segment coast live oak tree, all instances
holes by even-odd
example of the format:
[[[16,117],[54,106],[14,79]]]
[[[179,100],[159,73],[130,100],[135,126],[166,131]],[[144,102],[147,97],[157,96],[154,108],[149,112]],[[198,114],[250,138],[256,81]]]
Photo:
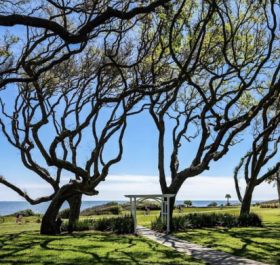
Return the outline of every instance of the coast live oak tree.
[[[2,91],[1,102],[2,115],[0,122],[3,132],[10,144],[19,150],[23,164],[30,170],[34,172],[50,185],[54,190],[51,195],[34,200],[18,187],[1,177],[0,182],[12,189],[32,204],[52,200],[42,220],[41,229],[42,234],[56,234],[55,222],[59,209],[65,200],[75,200],[78,206],[82,195],[98,195],[96,188],[100,182],[105,180],[111,166],[120,161],[123,153],[122,143],[126,126],[127,116],[134,114],[133,108],[143,96],[142,94],[132,93],[124,96],[135,83],[133,68],[123,68],[119,65],[128,65],[128,61],[132,62],[131,53],[135,54],[128,45],[120,46],[118,54],[114,54],[113,49],[109,50],[108,42],[106,48],[102,56],[102,50],[91,48],[82,57],[78,56],[54,67],[49,71],[42,74],[39,80],[31,83],[19,83],[17,95],[14,102],[14,108],[6,111],[3,93],[8,93],[8,90]],[[67,184],[61,185],[61,177],[64,171],[70,173],[75,177]],[[73,214],[78,219],[79,207],[76,207]],[[86,161],[84,161],[86,149],[88,151]]]
[[[167,35],[159,44],[170,56],[169,62],[174,71],[167,77],[171,80],[174,72],[179,73],[172,90],[150,96],[150,107],[149,111],[158,131],[158,158],[159,180],[162,192],[166,193],[177,194],[183,184],[188,178],[196,176],[209,169],[210,162],[220,160],[229,150],[232,145],[238,143],[240,134],[246,129],[261,110],[269,107],[276,99],[280,91],[279,68],[279,19],[276,11],[278,3],[271,1],[237,1],[204,1],[197,5],[195,1],[182,1],[171,18],[164,29]],[[156,80],[156,73],[152,70],[160,67],[158,63],[165,56],[164,52],[152,56],[150,71],[152,75],[152,80]],[[172,146],[171,154],[166,153],[165,146],[171,142]],[[169,166],[171,178],[170,184],[167,180],[167,162]],[[176,197],[171,199],[171,210],[174,205]],[[170,154],[170,162],[165,158]],[[257,90],[262,87],[262,94]],[[193,12],[185,12],[186,8]]]
[[[235,188],[240,202],[242,203],[240,213],[249,213],[251,204],[252,197],[255,187],[266,181],[274,179],[280,167],[280,162],[276,163],[273,168],[268,168],[263,174],[264,167],[278,154],[278,147],[280,140],[280,132],[279,128],[280,120],[280,113],[279,102],[271,107],[273,108],[264,107],[259,117],[257,117],[252,129],[253,131],[253,140],[251,146],[251,150],[244,155],[241,159],[240,162],[234,171]],[[246,184],[246,188],[243,197],[241,194],[239,183],[238,175],[243,167],[244,167],[243,173]]]
[[[66,110],[71,97],[83,106],[71,111],[71,116],[65,109],[66,119],[72,119],[74,114],[79,115],[86,106],[92,101],[98,106],[93,108],[94,116],[98,118],[101,106],[108,108],[107,104],[116,104],[114,111],[118,113],[121,105],[126,111],[117,118],[112,117],[108,120],[108,124],[114,124],[116,131],[109,126],[103,129],[106,140],[98,141],[99,147],[93,159],[103,161],[102,155],[103,147],[112,136],[121,130],[120,143],[124,134],[121,128],[125,127],[127,111],[138,101],[140,96],[135,94],[137,90],[141,92],[147,88],[140,83],[145,83],[145,77],[139,76],[137,66],[147,54],[156,31],[151,34],[147,34],[147,30],[150,26],[150,21],[146,19],[148,13],[154,12],[159,8],[168,9],[166,5],[167,1],[156,1],[136,3],[129,1],[124,5],[121,1],[94,1],[68,2],[62,1],[32,2],[24,1],[12,2],[6,1],[0,16],[0,26],[11,27],[10,33],[2,36],[0,54],[1,60],[0,86],[3,87],[7,84],[17,82],[20,90],[18,97],[15,102],[15,112],[10,115],[6,113],[3,101],[2,110],[5,117],[12,120],[12,137],[7,131],[5,123],[2,119],[2,127],[9,142],[21,151],[21,156],[26,167],[33,171],[50,184],[54,190],[54,194],[33,200],[23,191],[2,177],[0,181],[14,190],[32,204],[54,200],[44,217],[41,232],[46,233],[55,233],[54,220],[62,202],[66,197],[70,205],[70,225],[78,218],[82,192],[86,193],[87,185],[75,194],[71,191],[71,196],[60,196],[65,187],[60,188],[60,178],[62,170],[68,170],[75,174],[78,181],[83,180],[82,185],[87,184],[84,178],[79,175],[76,157],[66,163],[61,163],[71,154],[75,157],[80,140],[73,146],[69,146],[64,142],[80,138],[85,127],[90,124],[89,118],[81,127],[76,121],[76,127],[72,136],[64,135],[65,125],[59,123],[53,115],[57,116],[51,108],[59,108],[55,102],[53,107],[49,106],[51,112],[47,112],[43,106],[52,102],[54,96],[66,100],[65,105]],[[38,138],[32,139],[34,133],[48,127],[49,119],[52,119],[57,137],[49,148],[45,147],[45,143]],[[58,170],[53,180],[47,168],[34,161],[32,157],[32,150],[38,147],[47,165],[54,167]],[[94,55],[91,59],[105,64],[85,62],[79,66],[68,60],[78,54],[83,58],[85,56],[83,52],[90,45],[87,52],[91,51]],[[96,82],[95,87],[104,91],[89,94],[79,94],[81,83],[85,86],[86,82]],[[116,158],[104,165],[102,179],[109,167],[120,159],[119,154]],[[41,110],[41,121],[31,126],[31,121]],[[57,149],[63,154],[60,160],[55,159]],[[67,78],[69,88],[62,91],[59,87],[66,84]],[[21,142],[19,135],[25,131],[26,135]],[[17,25],[20,25],[20,40],[17,33]],[[96,180],[91,192],[95,194],[94,187],[100,182]],[[73,73],[72,65],[81,69]],[[124,73],[124,69],[132,69],[129,75]],[[30,117],[26,118],[26,111],[31,111]],[[33,91],[35,95],[26,93],[27,90]],[[123,88],[118,84],[120,79],[123,83]],[[19,127],[19,121],[23,121],[23,127]],[[142,29],[136,34],[134,28]],[[45,90],[41,95],[38,90]],[[86,78],[82,73],[88,72]],[[75,89],[79,90],[73,97]],[[22,31],[26,28],[26,36]],[[85,67],[93,67],[93,71]],[[27,137],[31,137],[26,145]],[[94,135],[95,142],[99,139]],[[97,123],[94,118],[91,123]],[[108,80],[104,78],[106,72]],[[95,168],[99,163],[95,162]],[[115,120],[119,121],[118,126]]]
[[[5,86],[10,83],[36,81],[42,73],[49,70],[54,66],[68,59],[73,55],[77,54],[84,50],[87,45],[98,45],[99,39],[105,36],[110,36],[114,37],[121,34],[133,34],[133,28],[148,14],[154,12],[159,8],[167,8],[168,0],[146,1],[122,1],[118,0],[108,1],[77,0],[73,1],[65,0],[28,1],[17,0],[13,1],[7,0],[0,0],[0,88]],[[29,69],[29,74],[24,76],[26,69]]]

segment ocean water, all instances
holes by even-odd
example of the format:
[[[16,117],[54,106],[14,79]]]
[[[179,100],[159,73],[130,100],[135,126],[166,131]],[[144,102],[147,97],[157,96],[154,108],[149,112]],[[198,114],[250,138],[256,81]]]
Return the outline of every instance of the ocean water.
[[[0,215],[7,215],[15,213],[22,210],[30,209],[39,214],[44,214],[47,209],[48,205],[49,207],[49,202],[42,203],[37,205],[32,205],[27,202],[23,201],[0,201]],[[98,205],[104,204],[110,202],[108,201],[82,201],[81,210]],[[194,200],[193,202],[192,200],[193,206],[200,207],[204,207],[214,201],[214,200],[208,201],[210,200],[200,200]],[[217,204],[220,205],[222,204],[226,204],[227,200],[216,200]],[[69,207],[68,203],[64,203],[61,208],[61,210]],[[239,203],[241,202],[238,201],[230,200],[230,203],[234,204]],[[183,204],[183,201],[178,200],[175,204]],[[129,202],[127,201],[116,201],[119,203]],[[253,201],[252,203],[261,202],[259,201]]]
[[[40,214],[44,214],[49,206],[50,202],[46,202],[36,205],[32,205],[27,202],[23,201],[0,201],[0,215],[6,215],[15,213],[22,210],[30,209],[34,212]],[[98,205],[104,204],[110,202],[108,201],[82,201],[81,210]],[[69,207],[69,204],[66,202],[62,205],[61,210],[62,210]],[[122,203],[126,201],[124,201],[118,201],[118,203]]]

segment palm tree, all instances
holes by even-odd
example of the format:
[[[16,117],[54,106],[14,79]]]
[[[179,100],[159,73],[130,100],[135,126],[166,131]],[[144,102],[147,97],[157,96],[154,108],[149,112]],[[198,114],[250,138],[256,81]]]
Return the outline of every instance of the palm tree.
[[[227,194],[226,193],[225,198],[227,198],[227,205],[229,205],[229,200],[231,197],[231,195],[229,194]]]

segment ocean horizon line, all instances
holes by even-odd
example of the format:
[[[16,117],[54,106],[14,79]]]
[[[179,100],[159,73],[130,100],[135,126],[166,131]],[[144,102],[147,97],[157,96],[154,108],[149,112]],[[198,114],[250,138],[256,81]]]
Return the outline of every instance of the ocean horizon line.
[[[114,202],[112,201],[119,202],[129,202],[129,200],[82,200],[82,202]],[[225,201],[228,199],[224,198],[226,199],[210,199],[205,200],[201,199],[188,199],[186,200],[195,201]],[[24,202],[28,203],[27,201],[23,200],[0,200],[0,202]],[[265,201],[276,200],[274,199],[256,199],[251,201],[260,202]],[[187,199],[176,199],[176,201],[184,201]],[[237,199],[230,199],[230,201],[240,201]],[[153,200],[149,198],[148,198],[148,200]]]
[[[36,214],[44,214],[49,206],[50,202],[46,202],[35,205],[31,205],[26,201],[0,201],[0,215],[5,215],[14,214],[23,210],[30,209]],[[129,200],[96,200],[94,201],[90,200],[92,201],[82,201],[81,207],[81,211],[85,209],[115,201],[115,202],[122,203],[129,203]],[[227,198],[222,200],[191,200],[194,207],[205,207],[211,203],[215,201],[218,205],[224,204],[224,206],[227,202]],[[66,202],[61,206],[60,210],[62,210],[66,208],[70,208],[67,202]],[[230,200],[229,202],[233,204],[239,204],[241,203],[237,200]],[[178,204],[183,204],[184,200],[176,200],[175,203]],[[252,203],[263,202],[266,200],[252,200]]]

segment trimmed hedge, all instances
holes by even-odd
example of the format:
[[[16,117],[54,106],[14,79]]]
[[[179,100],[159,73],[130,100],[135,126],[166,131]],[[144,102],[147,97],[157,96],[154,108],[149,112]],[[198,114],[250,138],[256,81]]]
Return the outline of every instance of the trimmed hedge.
[[[78,220],[74,225],[73,231],[86,231],[90,230],[105,231],[111,231],[117,234],[126,234],[133,233],[134,231],[134,224],[133,219],[130,215],[126,215],[124,216],[107,218],[95,219],[86,219]],[[64,221],[61,226],[61,231],[68,231],[68,221]]]
[[[204,213],[191,213],[187,215],[177,216],[172,218],[172,231],[182,231],[186,230],[190,228],[201,228],[221,226],[230,228],[233,227],[245,227],[252,226],[261,227],[263,226],[262,219],[258,214],[252,212],[248,214],[244,214],[237,216],[227,213],[223,214],[211,213],[208,214]],[[152,221],[151,226],[153,230],[158,230],[160,231],[165,230],[165,225],[161,222],[161,218],[158,218],[154,221]]]

